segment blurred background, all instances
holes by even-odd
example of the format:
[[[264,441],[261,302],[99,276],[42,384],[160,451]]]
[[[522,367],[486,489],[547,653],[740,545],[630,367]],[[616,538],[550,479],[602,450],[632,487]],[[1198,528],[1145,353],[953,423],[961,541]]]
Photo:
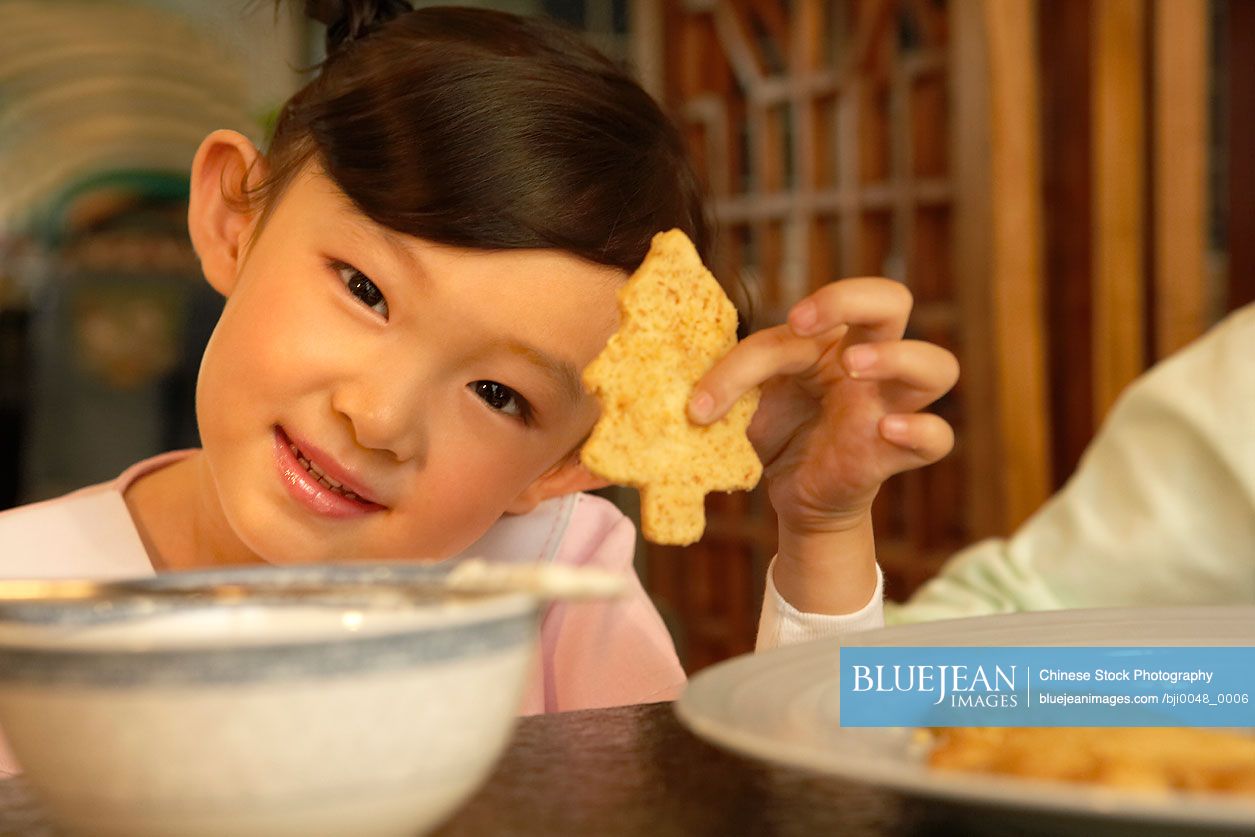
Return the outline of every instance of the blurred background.
[[[956,351],[964,368],[961,384],[937,408],[958,430],[957,448],[947,461],[888,482],[874,508],[888,595],[905,598],[954,550],[987,535],[1007,534],[1067,479],[1106,411],[1128,381],[1255,296],[1255,8],[1253,0],[500,0],[468,4],[557,17],[630,68],[680,123],[710,187],[720,229],[715,272],[744,280],[757,328],[780,321],[792,301],[835,277],[876,274],[904,281],[918,299],[912,333]],[[198,443],[191,404],[197,363],[222,303],[201,279],[184,227],[188,167],[199,140],[214,127],[235,127],[263,143],[274,112],[320,55],[320,28],[266,2],[171,0],[0,0],[0,22],[8,44],[0,59],[0,509],[112,478],[143,456]],[[762,491],[709,498],[707,535],[685,550],[641,545],[637,563],[690,671],[752,648],[764,575],[775,546],[774,516]],[[611,491],[609,495],[632,514],[634,493]]]

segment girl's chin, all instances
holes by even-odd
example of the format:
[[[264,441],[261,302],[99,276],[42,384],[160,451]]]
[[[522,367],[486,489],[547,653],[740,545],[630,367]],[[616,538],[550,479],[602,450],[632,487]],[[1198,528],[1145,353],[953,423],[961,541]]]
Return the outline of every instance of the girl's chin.
[[[449,559],[452,554],[433,558],[424,556],[439,553],[382,549],[347,539],[338,543],[330,542],[319,534],[297,527],[289,528],[272,525],[266,526],[264,521],[250,521],[246,524],[248,533],[242,538],[259,563],[277,566],[290,566],[332,564],[410,562],[414,563],[435,564]]]

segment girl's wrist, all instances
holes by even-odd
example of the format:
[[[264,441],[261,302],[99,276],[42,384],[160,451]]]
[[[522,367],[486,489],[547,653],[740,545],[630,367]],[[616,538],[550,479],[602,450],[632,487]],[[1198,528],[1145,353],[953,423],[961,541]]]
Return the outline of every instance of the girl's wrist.
[[[773,566],[773,581],[777,591],[790,605],[802,612],[824,614],[844,614],[856,612],[865,607],[876,589],[877,579],[874,537],[869,511],[847,525],[820,531],[797,531],[782,520],[779,527],[778,553]]]

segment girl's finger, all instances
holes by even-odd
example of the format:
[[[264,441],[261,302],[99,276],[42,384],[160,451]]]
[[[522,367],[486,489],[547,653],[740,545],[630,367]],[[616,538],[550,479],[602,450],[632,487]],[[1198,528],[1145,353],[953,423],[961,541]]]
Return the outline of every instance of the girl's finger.
[[[870,381],[892,382],[896,385],[887,400],[888,410],[895,412],[914,412],[934,402],[954,386],[960,373],[958,360],[951,352],[937,345],[921,341],[908,340],[879,343],[860,343],[846,348],[841,357],[842,366],[851,378]]]
[[[858,340],[882,341],[900,338],[904,332],[913,302],[911,292],[902,283],[882,278],[851,278],[828,284],[808,296],[792,307],[788,316],[788,323],[794,334],[805,337],[821,334],[839,326],[850,326],[853,334]]]
[[[954,431],[948,423],[937,415],[924,413],[886,415],[880,420],[879,427],[881,437],[902,451],[900,461],[891,463],[890,474],[899,472],[935,462],[947,455],[954,447]]]
[[[696,423],[705,424],[718,420],[746,392],[777,375],[797,374],[811,368],[830,345],[826,340],[798,338],[786,324],[758,331],[744,339],[710,369],[697,384],[688,404],[689,417]]]

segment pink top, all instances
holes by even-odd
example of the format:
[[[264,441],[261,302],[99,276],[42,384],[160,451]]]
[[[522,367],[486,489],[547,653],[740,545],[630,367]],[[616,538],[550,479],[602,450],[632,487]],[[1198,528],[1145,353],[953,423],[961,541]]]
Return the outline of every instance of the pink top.
[[[523,715],[674,699],[683,689],[685,676],[668,631],[632,569],[636,535],[632,523],[610,502],[583,493],[548,500],[526,515],[503,517],[478,541],[450,562],[474,555],[501,562],[582,565],[626,573],[631,577],[628,595],[611,602],[553,603],[542,620],[539,654],[520,709]],[[0,513],[0,577],[72,577],[113,578],[151,575],[155,573],[122,497],[125,490],[141,476],[189,455],[189,450],[163,454],[134,465],[115,480],[79,490],[62,497]],[[0,775],[18,771],[0,738]]]

